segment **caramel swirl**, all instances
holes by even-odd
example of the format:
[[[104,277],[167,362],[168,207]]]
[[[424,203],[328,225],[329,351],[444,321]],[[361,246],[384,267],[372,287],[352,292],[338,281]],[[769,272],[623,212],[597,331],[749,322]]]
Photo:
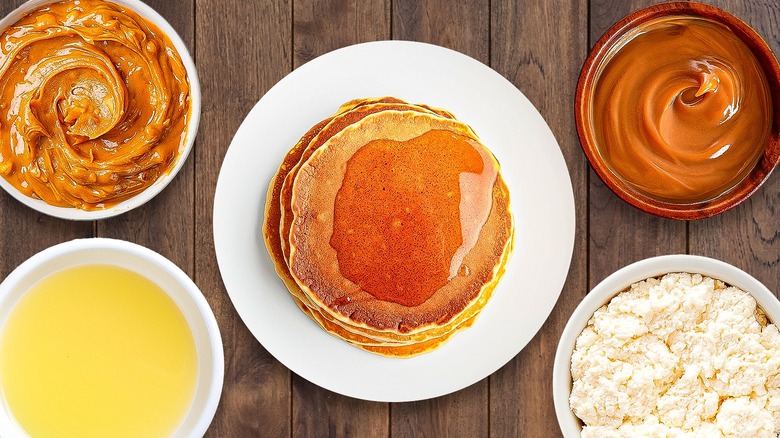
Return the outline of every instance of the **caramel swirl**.
[[[594,90],[593,103],[594,128],[600,153],[615,174],[640,191],[653,198],[675,203],[690,203],[710,200],[734,187],[751,171],[761,156],[770,135],[772,106],[769,87],[760,65],[744,42],[726,26],[708,20],[691,17],[676,17],[652,21],[628,33],[606,59]]]
[[[171,41],[155,26],[127,8],[101,0],[76,0],[47,5],[28,14],[0,34],[0,174],[26,196],[38,198],[52,205],[90,210],[110,207],[144,190],[174,166],[185,141],[190,108],[189,85],[185,68]]]

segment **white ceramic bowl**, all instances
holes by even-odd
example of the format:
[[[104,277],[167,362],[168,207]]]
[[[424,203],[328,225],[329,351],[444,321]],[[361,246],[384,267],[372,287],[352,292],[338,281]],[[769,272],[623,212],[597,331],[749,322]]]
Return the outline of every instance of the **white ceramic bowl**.
[[[224,375],[224,355],[220,333],[214,316],[202,293],[190,278],[172,262],[154,251],[130,242],[100,238],[74,240],[56,245],[38,253],[18,266],[0,285],[0,332],[14,305],[33,284],[50,274],[65,268],[87,264],[110,264],[134,271],[149,279],[165,290],[186,318],[195,342],[198,362],[196,390],[189,410],[173,437],[201,437],[205,433],[213,418],[220,398]],[[4,437],[28,437],[13,417],[0,395],[0,435]]]
[[[682,272],[697,273],[717,279],[746,291],[752,295],[771,321],[780,323],[780,301],[760,282],[745,272],[725,262],[705,257],[689,255],[669,255],[645,259],[627,266],[610,275],[595,287],[578,306],[570,318],[561,336],[554,361],[553,378],[553,396],[556,415],[564,437],[569,438],[579,438],[583,424],[573,413],[568,405],[572,386],[572,379],[570,371],[571,357],[577,338],[586,326],[594,312],[632,284],[639,281],[673,272]]]
[[[198,128],[201,111],[201,94],[199,81],[195,65],[183,41],[170,24],[152,8],[139,0],[109,0],[112,2],[129,8],[154,24],[169,37],[180,57],[185,67],[190,85],[190,102],[191,106],[188,123],[186,127],[186,140],[180,147],[179,156],[173,167],[165,174],[160,176],[154,183],[138,194],[110,208],[88,211],[75,208],[53,206],[39,199],[31,198],[20,192],[0,176],[0,186],[14,198],[31,208],[48,215],[64,219],[77,220],[94,220],[112,217],[126,212],[145,204],[165,188],[177,174],[186,160],[193,146]],[[30,0],[0,20],[0,32],[17,22],[24,15],[43,5],[57,2],[62,0]]]

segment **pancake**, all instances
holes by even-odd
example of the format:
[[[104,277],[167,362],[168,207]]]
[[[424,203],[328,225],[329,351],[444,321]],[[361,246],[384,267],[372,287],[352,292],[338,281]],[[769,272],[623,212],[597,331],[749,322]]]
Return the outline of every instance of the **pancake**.
[[[291,182],[296,174],[300,161],[307,159],[311,152],[344,127],[356,122],[367,115],[390,109],[410,109],[434,113],[434,111],[413,105],[409,105],[398,99],[390,97],[372,99],[360,99],[351,101],[341,106],[335,116],[323,120],[310,129],[287,154],[272,180],[267,193],[263,234],[267,249],[275,265],[277,272],[293,295],[302,300],[295,291],[296,287],[286,266],[287,238],[292,218],[289,206]],[[346,112],[351,112],[347,117],[337,117]],[[360,110],[352,112],[354,109],[362,106]],[[280,233],[286,238],[280,239]]]
[[[455,319],[446,325],[440,326],[435,329],[406,335],[400,335],[384,333],[386,337],[382,338],[362,332],[358,329],[345,325],[341,321],[331,319],[319,309],[300,304],[304,312],[328,332],[347,341],[352,344],[362,348],[364,346],[372,347],[379,346],[386,347],[385,355],[406,356],[405,352],[411,350],[401,347],[409,347],[435,339],[445,340],[452,336],[456,331],[469,326],[473,323],[482,307],[486,304],[504,271],[504,267],[509,255],[509,251],[506,252],[493,281],[485,287],[479,298],[468,310],[463,312]]]
[[[503,272],[505,264],[511,252],[511,239],[510,243],[504,251],[501,262],[496,268],[493,280],[484,287],[478,298],[467,305],[458,316],[443,324],[434,324],[429,327],[417,330],[410,333],[398,333],[386,330],[382,331],[371,328],[365,324],[347,323],[334,318],[330,313],[324,311],[307,299],[307,305],[322,314],[322,318],[340,326],[346,331],[378,341],[409,344],[425,341],[433,337],[446,336],[456,329],[463,326],[464,321],[473,320],[489,299]],[[302,293],[301,288],[296,288],[296,295]]]
[[[458,121],[411,111],[385,111],[364,117],[361,123],[347,126],[316,150],[300,169],[293,185],[292,207],[294,219],[290,234],[291,248],[287,263],[293,278],[313,303],[336,318],[350,325],[401,334],[417,333],[446,325],[477,300],[483,288],[495,278],[505,251],[509,246],[512,228],[511,216],[508,209],[508,192],[498,173],[498,162],[476,139],[463,135],[471,130]],[[433,132],[456,137],[459,144],[469,144],[480,157],[486,169],[481,173],[489,183],[472,184],[483,190],[468,194],[474,204],[481,197],[488,208],[476,208],[477,212],[484,212],[486,219],[473,218],[476,240],[461,258],[462,262],[451,265],[445,284],[421,294],[415,291],[404,294],[404,287],[413,287],[426,276],[427,264],[420,269],[400,257],[396,264],[400,271],[383,273],[403,297],[396,299],[369,291],[342,275],[344,268],[331,237],[330,242],[325,238],[335,234],[334,205],[347,173],[346,162],[375,139],[391,143],[382,146],[390,149],[385,155],[386,160],[401,157],[410,140],[422,138]],[[367,252],[386,243],[380,239],[357,247]],[[420,204],[430,203],[428,188],[420,184]],[[377,180],[376,168],[372,168],[359,185]],[[452,231],[454,226],[463,225],[448,221],[449,229],[439,231],[435,238]],[[427,221],[446,220],[448,215],[437,215],[435,210]],[[404,253],[414,258],[418,251],[416,246],[404,249]],[[367,263],[376,262],[380,265],[388,261],[367,257]],[[454,160],[461,150],[454,150],[446,160]],[[372,284],[370,277],[368,282],[373,289],[385,279]],[[360,235],[357,239],[377,237],[372,235]],[[426,239],[430,236],[418,233],[418,238]],[[362,206],[357,205],[355,213],[361,212]],[[468,189],[469,185],[461,185],[461,189]],[[423,184],[432,184],[437,181],[427,181]],[[420,231],[412,228],[411,233]]]
[[[352,101],[342,106],[334,117],[327,119],[327,123],[309,139],[307,139],[307,143],[298,156],[298,162],[290,168],[282,183],[280,195],[281,208],[280,225],[282,252],[287,259],[288,253],[288,239],[292,218],[290,203],[292,192],[292,184],[298,172],[300,165],[308,159],[313,152],[333,136],[337,134],[346,127],[359,122],[369,115],[388,110],[408,110],[440,115],[447,117],[446,113],[416,105],[407,104],[394,98],[382,98],[374,100],[366,100]]]
[[[324,120],[310,129],[288,153],[269,186],[263,230],[265,242],[278,274],[283,281],[300,308],[328,331],[351,341],[367,345],[371,344],[382,345],[389,343],[398,343],[409,344],[414,340],[382,337],[365,338],[372,333],[366,334],[348,327],[337,327],[339,321],[334,321],[326,315],[321,315],[317,308],[308,302],[289,274],[283,254],[282,241],[279,237],[280,220],[282,215],[279,199],[281,198],[282,187],[286,177],[297,168],[297,163],[309,148],[315,136],[318,141],[314,143],[315,147],[325,141],[328,137],[318,136],[325,126],[330,126],[325,134],[332,134],[338,131],[334,127],[339,126],[343,127],[349,123],[357,121],[365,115],[389,109],[410,109],[432,113],[445,114],[444,110],[430,110],[412,105],[372,105],[376,103],[396,103],[402,101],[392,98],[358,100],[347,103],[340,108],[337,115],[364,105],[368,106],[344,120],[332,123],[333,117]]]
[[[449,113],[443,110],[435,109],[426,110],[424,106],[410,105],[369,105],[350,115],[345,114],[341,119],[335,118],[329,123],[329,129],[325,129],[328,133],[323,132],[317,135],[317,139],[307,147],[303,154],[302,161],[306,159],[307,155],[328,139],[332,132],[337,131],[350,123],[358,123],[363,117],[381,111],[392,109],[409,109],[425,113],[434,113],[444,117],[454,117]],[[441,336],[449,331],[452,327],[441,327],[433,334],[420,333],[418,337],[405,335],[396,336],[391,333],[375,332],[366,327],[357,327],[346,325],[326,315],[322,315],[335,323],[343,326],[346,330],[378,340],[389,342],[417,342],[435,336]],[[285,209],[290,210],[288,197],[289,191],[284,191],[290,186],[284,186],[281,194],[282,214],[282,234],[285,235],[290,223],[287,219],[290,215],[284,215]],[[473,135],[473,131],[465,124],[457,128],[464,134]],[[285,180],[286,184],[296,175],[297,166],[292,168]],[[293,287],[290,292],[299,299],[306,301],[301,295],[300,291]],[[317,305],[309,302],[309,307],[316,311]],[[461,323],[467,318],[463,318],[456,323]],[[286,281],[289,289],[290,284]],[[280,263],[276,262],[278,268]],[[286,241],[285,237],[282,242]]]
[[[400,99],[389,97],[369,99],[358,99],[348,102],[341,106],[334,116],[325,119],[314,126],[290,149],[284,158],[282,163],[272,179],[267,193],[265,211],[265,219],[263,225],[263,236],[268,251],[275,265],[277,273],[287,285],[292,282],[288,269],[281,264],[287,264],[284,260],[287,246],[286,239],[280,239],[280,224],[284,211],[281,207],[280,201],[285,181],[290,173],[294,175],[301,159],[308,157],[307,151],[312,141],[316,139],[322,130],[337,116],[361,106],[379,103],[404,103]],[[371,108],[374,112],[382,110],[384,106],[379,106]]]
[[[277,272],[299,308],[324,330],[358,348],[390,357],[410,357],[436,349],[460,330],[472,325],[496,286],[511,252],[512,222],[508,207],[509,194],[498,172],[498,163],[469,126],[460,122],[448,111],[424,105],[413,105],[391,97],[352,100],[342,105],[336,113],[312,127],[287,154],[271,182],[267,193],[263,237]],[[342,276],[338,247],[371,253],[376,246],[350,238],[335,224],[336,211],[343,217],[355,216],[360,224],[363,205],[353,202],[345,207],[335,198],[347,182],[347,170],[358,151],[367,150],[381,142],[389,158],[421,152],[413,146],[422,139],[469,146],[459,151],[450,151],[450,161],[457,161],[461,151],[481,158],[481,169],[457,183],[453,193],[462,191],[464,202],[456,202],[458,208],[477,205],[466,219],[455,217],[462,229],[446,228],[445,234],[461,231],[459,245],[450,267],[450,276],[427,297],[417,291],[394,297],[377,294],[383,282],[372,284],[371,275],[353,283],[355,272]],[[399,264],[400,274],[395,282],[405,287],[425,282],[425,269],[419,270],[414,260]],[[341,261],[346,267],[356,265],[345,258],[343,248]],[[367,254],[368,258],[382,259],[376,254]],[[426,170],[417,168],[419,175]]]

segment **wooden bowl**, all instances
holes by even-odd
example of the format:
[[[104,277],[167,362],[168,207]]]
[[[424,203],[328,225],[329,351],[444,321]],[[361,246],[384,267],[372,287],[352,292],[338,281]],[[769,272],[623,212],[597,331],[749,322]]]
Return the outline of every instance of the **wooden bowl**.
[[[575,118],[581,145],[593,169],[611,190],[628,203],[646,212],[662,217],[683,220],[692,220],[714,216],[735,207],[754,193],[767,179],[780,159],[780,65],[766,42],[748,25],[734,16],[716,7],[694,2],[673,2],[655,5],[633,12],[612,26],[596,43],[583,65],[577,87],[575,101]],[[771,124],[769,139],[757,164],[747,176],[730,189],[713,199],[691,203],[675,203],[652,198],[638,191],[627,183],[608,166],[598,149],[592,119],[592,96],[599,73],[613,46],[620,43],[623,36],[636,27],[653,20],[666,17],[687,17],[707,19],[725,25],[747,45],[762,68],[769,85],[772,105]]]

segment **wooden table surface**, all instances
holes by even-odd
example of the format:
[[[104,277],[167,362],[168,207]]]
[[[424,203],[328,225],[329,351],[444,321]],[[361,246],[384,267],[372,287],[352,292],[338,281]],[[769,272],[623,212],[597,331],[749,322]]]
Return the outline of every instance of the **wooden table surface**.
[[[21,262],[42,249],[70,239],[97,236],[124,239],[147,246],[171,259],[195,280],[215,312],[224,340],[226,372],[222,399],[209,432],[209,437],[312,437],[321,436],[394,437],[495,436],[552,437],[560,435],[552,404],[551,379],[553,356],[561,332],[572,310],[595,284],[620,267],[648,256],[677,253],[699,254],[718,258],[745,269],[777,294],[780,288],[780,175],[775,174],[745,204],[714,218],[690,222],[659,219],[632,208],[610,192],[590,169],[579,144],[574,124],[573,103],[578,73],[590,47],[618,18],[653,1],[599,0],[465,0],[156,0],[147,2],[167,18],[188,45],[199,72],[203,96],[203,111],[195,148],[174,182],[151,202],[120,217],[94,222],[71,222],[41,215],[0,192],[0,228],[6,230],[0,244],[0,274],[3,278]],[[212,206],[217,177],[223,157],[238,126],[259,98],[290,71],[325,52],[356,43],[384,39],[403,39],[430,42],[460,51],[492,67],[518,87],[540,111],[558,140],[570,172],[576,203],[576,242],[567,282],[549,319],[525,349],[496,373],[457,393],[425,401],[392,404],[361,401],[331,393],[293,374],[265,351],[241,322],[224,288],[215,258],[212,231]],[[711,2],[742,18],[762,34],[777,55],[780,51],[780,3],[776,0],[724,0]],[[21,0],[2,0],[0,12],[9,13]]]

